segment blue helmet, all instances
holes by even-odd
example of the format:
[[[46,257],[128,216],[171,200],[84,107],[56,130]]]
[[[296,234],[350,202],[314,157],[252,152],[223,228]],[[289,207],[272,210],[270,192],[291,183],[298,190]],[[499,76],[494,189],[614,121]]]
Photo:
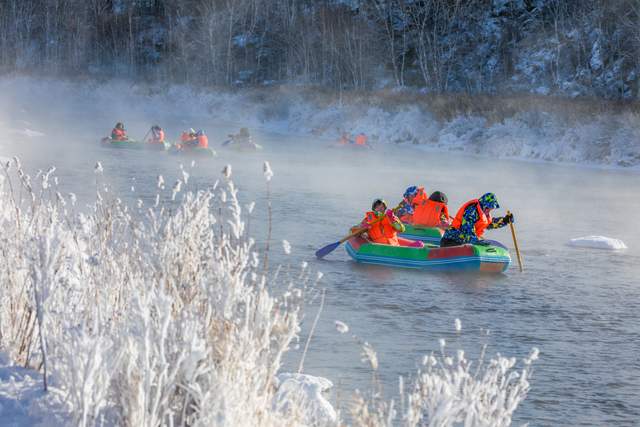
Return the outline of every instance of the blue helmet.
[[[403,196],[405,199],[409,197],[412,197],[416,195],[418,191],[418,187],[416,186],[409,186],[405,191]]]
[[[498,208],[500,207],[498,203],[497,199],[494,193],[485,193],[485,194],[481,196],[478,200],[480,204],[483,209],[493,209]]]

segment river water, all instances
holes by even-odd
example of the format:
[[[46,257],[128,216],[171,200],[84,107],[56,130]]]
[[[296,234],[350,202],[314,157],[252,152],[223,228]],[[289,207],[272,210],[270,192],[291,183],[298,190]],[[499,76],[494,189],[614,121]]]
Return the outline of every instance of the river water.
[[[236,153],[218,149],[218,158],[197,161],[192,173],[192,188],[212,184],[225,164],[232,164],[242,203],[257,202],[251,229],[261,248],[266,234],[266,186],[262,173],[262,161],[268,160],[276,174],[270,184],[273,215],[272,263],[298,266],[305,260],[324,275],[317,288],[326,288],[326,300],[304,364],[306,373],[328,377],[335,383],[333,402],[345,411],[353,389],[370,390],[372,371],[361,361],[360,348],[352,334],[374,346],[378,354],[381,380],[386,397],[396,396],[398,377],[414,375],[424,354],[439,350],[438,340],[445,337],[449,352],[462,347],[471,358],[477,357],[482,345],[487,343],[489,355],[526,356],[534,345],[542,352],[535,365],[530,394],[516,413],[514,423],[536,425],[637,425],[640,415],[640,229],[636,224],[640,207],[640,176],[637,172],[471,157],[456,153],[434,153],[411,147],[377,147],[369,152],[327,148],[328,141],[312,137],[256,131],[256,140],[266,148],[260,153]],[[341,247],[321,261],[314,260],[313,251],[342,237],[361,218],[375,197],[383,197],[394,206],[408,185],[423,185],[427,191],[445,191],[453,213],[461,203],[489,191],[495,192],[503,209],[513,211],[526,270],[519,274],[515,261],[504,275],[440,274],[355,264]],[[21,155],[26,168],[35,169],[54,164],[63,187],[87,196],[95,191],[94,161],[101,160],[106,178],[124,198],[151,198],[155,193],[155,177],[161,173],[169,184],[178,176],[178,164],[184,160],[161,153],[106,149],[96,141],[110,130],[115,120],[94,107],[86,111],[56,112],[29,118],[24,110],[20,117],[48,136],[2,142],[0,156]],[[170,115],[160,118],[172,137],[185,127],[205,127],[215,149],[239,124]],[[568,239],[593,234],[623,239],[630,249],[619,252],[566,247]],[[301,348],[318,309],[318,297],[306,309]],[[488,232],[488,237],[513,246],[508,228]],[[296,370],[302,350],[294,350],[287,356],[285,370]],[[149,123],[130,117],[133,133],[144,134]],[[335,332],[334,320],[344,321],[350,328],[348,335]],[[292,243],[292,253],[286,256],[279,242],[284,239]],[[461,319],[462,331],[456,334],[454,320]]]

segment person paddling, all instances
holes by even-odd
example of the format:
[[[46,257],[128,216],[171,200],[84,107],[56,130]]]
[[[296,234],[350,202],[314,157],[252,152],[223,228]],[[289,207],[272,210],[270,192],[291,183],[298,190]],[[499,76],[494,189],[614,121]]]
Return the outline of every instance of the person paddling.
[[[440,246],[442,247],[466,244],[484,244],[483,236],[485,229],[495,229],[503,227],[514,221],[513,214],[510,213],[503,217],[494,218],[490,215],[492,210],[500,207],[494,193],[487,193],[477,199],[470,200],[460,207],[452,223],[450,228],[446,230],[441,240]]]
[[[208,148],[208,138],[204,131],[200,129],[195,133],[196,139],[196,146],[200,148]]]
[[[366,213],[365,217],[360,225],[367,228],[366,234],[371,241],[375,243],[397,246],[424,247],[423,242],[404,239],[397,237],[398,232],[404,232],[405,228],[401,221],[395,214],[393,210],[387,209],[387,205],[385,201],[381,199],[376,199],[372,205],[372,210]]]
[[[355,145],[358,146],[367,146],[368,139],[367,135],[362,132],[355,136],[354,141]]]
[[[126,131],[122,122],[117,122],[111,133],[111,139],[117,141],[124,141],[128,140],[128,137]]]
[[[208,138],[204,131],[200,129],[197,131],[190,129],[189,133],[189,137],[182,143],[182,148],[189,149],[198,147],[201,148],[208,148]]]
[[[165,134],[162,128],[158,125],[153,125],[151,128],[150,133],[150,137],[147,142],[153,144],[164,144],[165,140]]]
[[[175,146],[179,149],[188,148],[190,146],[197,145],[197,139],[196,132],[192,127],[190,129],[181,133],[180,139],[180,143]]]

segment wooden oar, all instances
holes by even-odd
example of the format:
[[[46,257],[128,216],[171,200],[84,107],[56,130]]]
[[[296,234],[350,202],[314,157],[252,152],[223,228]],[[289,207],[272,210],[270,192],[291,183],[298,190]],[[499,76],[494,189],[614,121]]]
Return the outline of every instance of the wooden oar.
[[[510,222],[509,224],[517,257],[520,272],[523,272],[523,266],[521,257],[518,245],[514,227],[513,222]],[[511,212],[507,211],[507,215],[511,214],[509,213]]]
[[[353,237],[357,236],[367,231],[370,227],[362,227],[349,235],[343,238],[338,241],[328,245],[320,249],[315,252],[316,257],[320,259],[324,257],[336,249],[339,245]],[[383,215],[382,217],[371,223],[371,225],[375,224],[383,220],[385,216]],[[400,205],[393,209],[394,212],[400,208]]]

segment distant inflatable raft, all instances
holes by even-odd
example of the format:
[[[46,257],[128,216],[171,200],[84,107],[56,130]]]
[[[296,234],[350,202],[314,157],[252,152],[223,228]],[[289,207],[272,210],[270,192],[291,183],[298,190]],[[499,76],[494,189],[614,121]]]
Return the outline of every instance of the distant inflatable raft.
[[[469,244],[458,246],[441,248],[433,245],[427,245],[423,248],[393,246],[373,243],[358,235],[348,240],[345,246],[347,253],[356,261],[362,263],[436,271],[475,271],[489,273],[501,273],[507,269],[511,261],[509,253],[505,248],[494,246],[473,245]]]
[[[180,148],[176,146],[172,146],[169,150],[169,154],[190,157],[215,157],[217,153],[213,149],[204,147],[198,147]]]
[[[159,143],[149,143],[130,139],[121,141],[119,140],[115,140],[109,137],[101,138],[101,145],[113,148],[117,148],[130,149],[141,150],[162,151],[166,150],[170,146],[166,142],[161,144]]]

